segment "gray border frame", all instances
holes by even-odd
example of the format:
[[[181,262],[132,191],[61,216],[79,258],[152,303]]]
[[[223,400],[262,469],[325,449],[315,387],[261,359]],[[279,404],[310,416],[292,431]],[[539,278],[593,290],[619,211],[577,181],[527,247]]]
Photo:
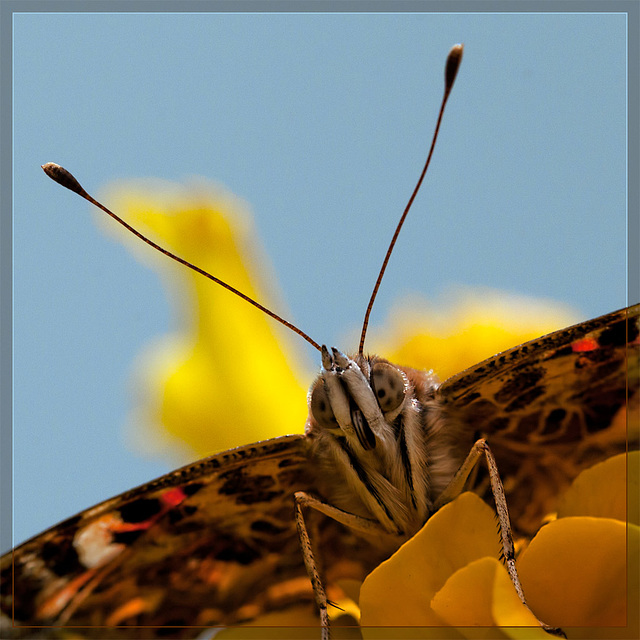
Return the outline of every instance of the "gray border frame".
[[[0,548],[11,548],[12,530],[12,268],[12,133],[13,47],[12,30],[14,13],[103,12],[257,12],[319,12],[460,13],[469,12],[488,13],[499,12],[514,13],[537,12],[564,13],[626,13],[628,22],[627,169],[627,200],[628,210],[627,243],[628,250],[627,301],[629,305],[640,302],[640,151],[640,0],[347,0],[26,0],[0,0],[0,185],[0,373],[0,525]],[[629,621],[631,632],[638,623],[636,611]],[[627,637],[616,633],[616,637]]]

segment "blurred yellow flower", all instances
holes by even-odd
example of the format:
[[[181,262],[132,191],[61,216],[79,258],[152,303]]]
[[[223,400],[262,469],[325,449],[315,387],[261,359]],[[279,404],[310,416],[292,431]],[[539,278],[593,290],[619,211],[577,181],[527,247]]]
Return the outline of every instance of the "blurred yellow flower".
[[[370,345],[373,351],[398,364],[420,369],[432,369],[441,381],[500,352],[569,325],[576,321],[576,313],[566,306],[554,301],[540,300],[485,288],[458,287],[450,290],[432,305],[427,307],[424,300],[407,298],[397,303],[390,312],[383,331],[373,331]]]
[[[306,417],[306,386],[300,360],[285,329],[241,299],[192,271],[156,252],[108,220],[102,226],[118,236],[138,256],[160,271],[168,287],[177,318],[175,332],[153,342],[139,360],[137,379],[139,400],[131,421],[132,428],[147,430],[132,435],[148,449],[153,438],[171,452],[181,452],[186,461],[232,447],[303,430]],[[124,219],[164,247],[225,281],[265,305],[281,311],[282,305],[276,294],[275,278],[269,274],[269,264],[254,236],[248,207],[237,198],[205,184],[182,186],[155,182],[146,186],[126,186],[111,194],[108,200]]]

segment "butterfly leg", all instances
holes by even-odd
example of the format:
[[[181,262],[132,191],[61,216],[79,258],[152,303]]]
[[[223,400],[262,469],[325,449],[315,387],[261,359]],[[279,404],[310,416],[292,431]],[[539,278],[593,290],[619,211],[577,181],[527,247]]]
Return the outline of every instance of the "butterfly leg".
[[[301,548],[307,573],[311,582],[316,602],[319,612],[322,631],[322,640],[329,640],[330,636],[328,611],[327,610],[328,603],[325,590],[316,565],[310,538],[302,512],[299,494],[306,495],[298,491],[295,495],[295,516],[297,529]]]
[[[453,478],[434,504],[436,510],[451,501],[461,493],[470,474],[483,455],[488,467],[492,493],[494,498],[499,524],[504,562],[512,582],[521,601],[526,608],[530,610],[524,595],[515,564],[515,552],[506,497],[495,459],[486,440],[480,438],[474,445]],[[542,628],[551,634],[567,638],[561,629],[546,624],[538,619]]]
[[[344,511],[317,499],[305,492],[296,492],[294,496],[295,504],[295,516],[297,528],[305,565],[314,593],[320,616],[322,631],[322,640],[329,640],[330,636],[329,618],[327,609],[328,603],[326,592],[317,567],[310,538],[302,511],[302,506],[314,509],[350,528],[369,533],[384,533],[384,529],[376,522]]]

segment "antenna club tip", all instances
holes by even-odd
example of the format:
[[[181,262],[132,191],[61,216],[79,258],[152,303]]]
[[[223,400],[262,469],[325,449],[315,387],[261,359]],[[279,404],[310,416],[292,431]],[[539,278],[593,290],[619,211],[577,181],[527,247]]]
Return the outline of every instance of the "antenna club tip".
[[[451,89],[454,83],[462,58],[463,57],[464,45],[460,43],[453,46],[450,51],[447,58],[445,70],[445,91],[448,93]]]
[[[56,164],[57,163],[47,162],[49,163],[42,164],[41,167],[49,176],[51,172],[55,172],[56,170],[61,169],[60,165]]]
[[[55,163],[49,162],[40,166],[50,178],[59,184],[84,197],[86,193],[79,183],[71,173],[61,166]]]

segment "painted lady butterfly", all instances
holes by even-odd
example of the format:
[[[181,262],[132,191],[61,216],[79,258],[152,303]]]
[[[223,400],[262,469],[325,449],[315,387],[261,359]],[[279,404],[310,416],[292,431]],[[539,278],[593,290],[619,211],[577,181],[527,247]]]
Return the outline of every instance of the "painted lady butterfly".
[[[378,356],[363,355],[366,318],[359,350],[353,357],[321,347],[323,371],[310,392],[310,414],[305,435],[291,435],[235,449],[201,460],[84,511],[28,541],[1,558],[3,623],[20,627],[46,626],[75,627],[89,637],[195,637],[199,628],[232,624],[315,597],[325,617],[326,603],[306,529],[313,530],[312,543],[324,567],[323,582],[329,588],[343,578],[361,579],[421,526],[449,493],[445,489],[478,438],[487,437],[502,477],[514,529],[525,532],[535,531],[559,494],[582,469],[603,458],[626,449],[625,407],[637,399],[640,306],[634,306],[558,331],[495,356],[439,384],[431,374],[393,365]],[[64,169],[50,164],[43,167],[50,176],[99,206]],[[460,47],[453,49],[447,64],[445,97],[438,124],[462,54]],[[475,490],[489,498],[495,494],[480,473],[473,478]],[[506,560],[510,562],[509,531],[502,519]],[[412,196],[386,257],[371,302],[375,294]],[[484,453],[482,442],[475,453]]]

